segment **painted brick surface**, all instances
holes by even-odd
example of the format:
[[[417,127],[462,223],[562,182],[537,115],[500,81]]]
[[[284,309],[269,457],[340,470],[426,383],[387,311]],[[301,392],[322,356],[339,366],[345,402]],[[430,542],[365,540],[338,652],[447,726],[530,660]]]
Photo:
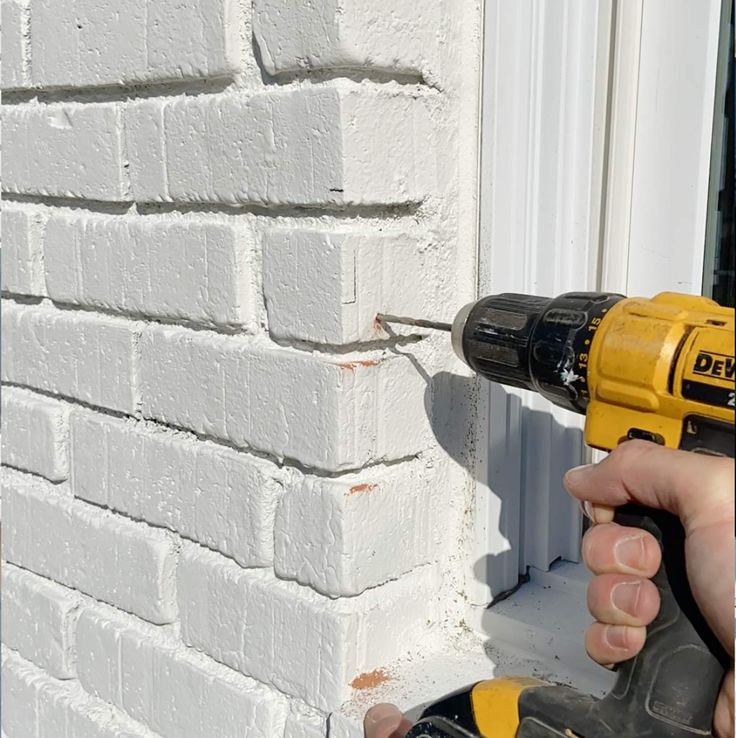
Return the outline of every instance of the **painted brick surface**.
[[[344,344],[356,341],[383,339],[386,335],[375,320],[379,312],[401,315],[430,315],[434,313],[440,297],[438,269],[444,261],[443,254],[424,239],[404,232],[390,235],[359,231],[330,232],[296,228],[270,230],[263,237],[263,276],[270,334],[276,337],[332,344]]]
[[[296,705],[292,704],[285,723],[284,738],[324,738],[327,734],[327,722],[324,715],[303,705]]]
[[[44,218],[37,212],[11,202],[4,202],[0,220],[2,224],[2,291],[24,295],[40,296],[45,295],[43,264],[42,235]]]
[[[141,422],[120,420],[78,410],[72,417],[72,490],[76,496],[169,529],[233,558],[245,567],[269,566],[273,559],[273,528],[276,504],[281,494],[283,475],[274,464],[241,452]]]
[[[85,105],[63,104],[41,105],[16,105],[5,109],[2,121],[2,136],[4,144],[3,175],[5,189],[13,193],[83,198],[102,201],[122,201],[128,198],[128,182],[123,149],[122,118],[122,106],[118,103],[90,103]],[[55,35],[61,37],[62,33],[56,29]]]
[[[45,232],[45,273],[50,297],[56,301],[168,319],[245,326],[252,331],[256,325],[256,309],[253,238],[248,227],[233,221],[218,222],[179,218],[173,219],[85,216],[64,214],[50,217]]]
[[[2,568],[2,640],[4,645],[17,652],[23,657],[57,679],[68,679],[75,675],[74,631],[81,598],[77,592],[9,564],[4,564]]]
[[[106,608],[89,607],[80,614],[80,631],[92,636],[80,639],[79,652],[80,681],[89,692],[111,702],[164,738],[198,738],[202,736],[271,738],[282,734],[287,710],[283,696],[184,647],[169,634]],[[93,635],[95,631],[102,635],[98,638]]]
[[[242,67],[245,45],[241,30],[243,20],[237,0],[70,0],[61,4],[53,0],[34,0],[31,28],[34,84],[41,87],[79,87],[132,84],[230,76]]]
[[[346,82],[301,89],[266,93],[248,96],[220,95],[205,102],[199,97],[184,97],[163,103],[146,100],[129,105],[125,118],[130,121],[127,137],[133,194],[137,201],[166,201],[283,204],[390,204],[420,202],[434,189],[434,162],[419,145],[431,135],[424,100],[396,91],[375,93]]]
[[[201,738],[242,735],[293,738],[358,738],[363,703],[402,694],[418,650],[446,648],[464,611],[463,584],[467,566],[457,545],[465,531],[469,488],[459,469],[473,412],[444,393],[452,365],[443,337],[384,329],[375,323],[376,312],[438,316],[472,298],[475,225],[479,4],[473,0],[319,0],[1,0],[4,102],[3,329],[4,551],[5,555],[3,738]],[[374,691],[363,688],[384,674],[388,682]]]
[[[136,323],[102,315],[77,311],[60,311],[44,305],[37,306],[3,301],[3,334],[2,373],[4,381],[27,386],[68,397],[98,406],[129,413],[136,412],[139,402],[137,383],[137,351],[140,328]]]
[[[101,700],[89,696],[76,682],[58,681],[18,655],[3,649],[2,672],[2,723],[4,733],[10,738],[34,736],[54,738],[155,738],[154,734]]]
[[[3,463],[22,470],[37,474],[55,482],[67,479],[69,472],[68,454],[70,405],[20,388],[6,387],[2,391]]]
[[[130,521],[77,500],[50,484],[18,473],[6,472],[3,493],[3,517],[7,524],[4,533],[4,555],[9,562],[131,612],[154,623],[172,622],[176,615],[175,574],[177,547],[170,535],[143,524]]]
[[[420,5],[389,0],[330,0],[309,4],[276,0],[255,0],[254,33],[265,68],[271,74],[309,69],[374,67],[404,74],[425,74],[435,61],[441,21],[439,0],[428,0]]]
[[[30,13],[29,0],[3,0],[0,4],[0,31],[2,50],[2,89],[12,89],[28,87],[30,83],[30,59],[29,26]]]
[[[424,405],[425,381],[408,359],[397,357],[353,360],[341,357],[323,357],[300,351],[276,348],[259,340],[244,340],[180,328],[160,326],[146,330],[141,345],[141,373],[142,411],[146,417],[277,455],[296,459],[304,464],[325,469],[355,468],[371,461],[406,457],[423,449],[428,441],[428,422]]]
[[[436,584],[436,571],[431,567],[424,567],[402,579],[364,593],[360,597],[332,600],[291,582],[285,582],[263,572],[255,573],[243,569],[212,552],[193,546],[186,546],[179,569],[178,589],[184,641],[232,667],[322,710],[335,710],[350,694],[350,682],[362,672],[368,672],[387,663],[416,645],[427,632],[419,626],[435,616],[434,608],[426,605]],[[368,637],[369,633],[382,633],[382,638]]]
[[[308,476],[282,497],[277,513],[275,531],[275,571],[279,577],[293,579],[330,596],[351,596],[401,575],[430,560],[437,545],[432,527],[433,509],[439,502],[433,492],[433,485],[420,465],[407,463],[394,467],[369,469],[359,473],[333,479]]]

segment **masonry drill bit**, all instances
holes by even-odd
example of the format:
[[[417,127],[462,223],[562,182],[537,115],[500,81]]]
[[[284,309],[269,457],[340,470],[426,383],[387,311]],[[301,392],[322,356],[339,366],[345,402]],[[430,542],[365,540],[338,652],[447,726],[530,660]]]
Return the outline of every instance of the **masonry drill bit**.
[[[385,314],[378,314],[377,318],[380,322],[387,323],[391,323],[407,325],[449,332],[452,331],[452,323],[441,322],[397,316]]]

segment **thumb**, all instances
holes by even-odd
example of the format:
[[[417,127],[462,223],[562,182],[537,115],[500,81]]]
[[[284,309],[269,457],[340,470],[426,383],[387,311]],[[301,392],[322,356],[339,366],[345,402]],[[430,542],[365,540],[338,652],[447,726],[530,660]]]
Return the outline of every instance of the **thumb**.
[[[680,518],[687,533],[734,519],[734,462],[730,459],[665,448],[652,443],[641,441],[630,441],[621,445],[600,463],[571,470],[565,475],[565,486],[573,496],[597,505],[614,507],[633,502],[652,508],[667,510]]]
[[[386,703],[381,703],[369,709],[364,718],[364,730],[365,738],[404,738],[411,728],[413,723],[406,719],[395,705]]]

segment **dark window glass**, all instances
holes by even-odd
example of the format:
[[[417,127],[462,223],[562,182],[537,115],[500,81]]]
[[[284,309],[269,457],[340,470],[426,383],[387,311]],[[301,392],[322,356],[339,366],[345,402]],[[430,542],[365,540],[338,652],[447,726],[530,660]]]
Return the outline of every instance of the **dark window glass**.
[[[736,102],[733,89],[736,60],[734,53],[734,3],[729,0],[725,0],[721,26],[721,45],[716,90],[716,102],[713,132],[713,148],[711,160],[711,180],[705,254],[703,293],[710,296],[722,305],[734,307],[736,294],[736,236],[734,220],[734,193],[736,181],[736,151],[734,145],[736,114]]]

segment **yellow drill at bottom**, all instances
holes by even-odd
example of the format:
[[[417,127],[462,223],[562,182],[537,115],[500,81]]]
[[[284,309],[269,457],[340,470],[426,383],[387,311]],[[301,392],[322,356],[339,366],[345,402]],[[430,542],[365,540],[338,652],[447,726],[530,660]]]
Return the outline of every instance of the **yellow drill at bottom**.
[[[477,374],[497,382],[538,392],[557,405],[585,415],[585,441],[594,448],[609,450],[630,439],[642,439],[672,448],[734,457],[734,311],[703,297],[663,293],[651,299],[625,297],[614,293],[566,293],[554,299],[515,294],[491,295],[463,307],[452,324],[383,315],[382,320],[451,331],[453,349]],[[503,678],[473,684],[428,707],[409,734],[410,738],[699,738],[710,736],[716,698],[729,660],[695,603],[687,581],[684,554],[684,534],[680,521],[668,513],[631,505],[618,509],[616,522],[650,531],[662,545],[663,563],[653,579],[662,601],[658,616],[648,628],[644,651],[619,667],[615,687],[601,700],[570,688],[550,685],[528,678]]]

